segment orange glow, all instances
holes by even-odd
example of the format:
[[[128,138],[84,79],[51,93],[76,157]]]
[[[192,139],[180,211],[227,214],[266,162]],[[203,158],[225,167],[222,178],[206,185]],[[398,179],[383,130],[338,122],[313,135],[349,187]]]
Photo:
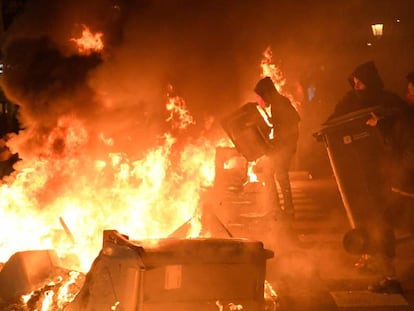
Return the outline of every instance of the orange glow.
[[[167,110],[170,114],[166,121],[171,123],[173,128],[176,128],[181,130],[186,128],[190,125],[195,123],[194,119],[189,113],[186,107],[185,101],[181,97],[172,95],[173,91],[173,87],[169,84],[168,89],[167,97],[168,95],[168,101],[166,107]]]
[[[286,85],[286,78],[284,74],[279,66],[273,63],[273,55],[272,51],[269,46],[262,54],[263,57],[261,61],[260,65],[262,69],[262,76],[265,77],[267,76],[271,78],[276,88],[280,94],[286,97],[290,100],[292,104],[297,110],[301,103],[287,90]]]
[[[79,271],[86,272],[101,248],[103,229],[116,229],[134,239],[166,238],[191,218],[193,227],[188,236],[196,237],[202,232],[198,222],[201,201],[200,195],[204,188],[212,185],[214,178],[214,163],[216,143],[202,137],[180,147],[178,151],[174,149],[177,139],[170,133],[165,133],[158,145],[148,150],[138,158],[131,158],[128,154],[120,152],[110,152],[104,156],[97,158],[86,152],[90,136],[84,123],[73,116],[60,117],[57,127],[47,137],[48,145],[41,154],[29,159],[20,161],[16,171],[0,185],[0,216],[3,225],[0,235],[0,262],[5,262],[14,253],[21,250],[54,249],[62,261],[62,266]],[[103,133],[99,134],[102,150],[116,140]],[[174,120],[176,126],[184,128],[178,121],[187,124],[191,116],[182,105],[180,111],[186,118]],[[183,103],[180,98],[174,97],[177,101]],[[167,107],[172,103],[168,100]]]
[[[247,170],[248,177],[248,181],[253,183],[255,182],[259,182],[259,180],[255,172],[254,173],[254,168],[256,163],[254,162],[249,162],[248,165],[248,172]]]
[[[103,34],[102,32],[98,32],[94,34],[90,31],[90,30],[86,25],[82,25],[83,29],[81,37],[77,38],[75,38],[69,39],[72,41],[76,43],[79,54],[86,55],[88,55],[93,52],[98,52],[104,49],[104,45],[102,40]]]

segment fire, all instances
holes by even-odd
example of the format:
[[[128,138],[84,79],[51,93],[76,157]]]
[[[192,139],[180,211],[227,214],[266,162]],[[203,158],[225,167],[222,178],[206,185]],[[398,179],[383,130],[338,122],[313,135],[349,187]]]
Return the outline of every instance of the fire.
[[[301,104],[299,100],[297,100],[293,94],[287,90],[287,80],[284,74],[279,65],[273,64],[273,55],[272,51],[269,46],[262,54],[263,57],[261,61],[260,66],[262,69],[262,76],[265,77],[267,76],[271,78],[275,86],[279,93],[283,95],[289,99],[294,107],[298,110],[298,108]]]
[[[93,52],[98,52],[103,50],[104,46],[102,39],[104,33],[100,32],[92,33],[90,29],[85,25],[82,25],[83,29],[81,37],[77,38],[75,38],[69,39],[72,41],[76,43],[79,54],[84,55],[88,55]]]
[[[159,143],[138,158],[131,158],[128,154],[121,152],[109,152],[100,158],[95,158],[85,151],[91,138],[84,123],[73,116],[65,116],[60,118],[56,127],[47,138],[48,145],[37,158],[20,161],[15,174],[9,177],[0,187],[0,215],[3,225],[0,237],[0,262],[4,262],[15,252],[21,250],[46,249],[55,249],[64,266],[80,271],[87,271],[100,249],[103,229],[117,229],[136,239],[159,238],[167,237],[186,221],[193,218],[193,230],[189,235],[197,236],[201,229],[194,214],[199,213],[200,195],[206,186],[211,186],[214,178],[214,165],[215,143],[203,138],[181,146],[179,150],[174,149],[178,139],[168,132],[159,138]],[[179,122],[187,123],[191,115],[181,106],[181,114],[171,117],[170,122],[179,126]],[[102,133],[99,140],[102,149],[110,147],[113,139]]]
[[[255,170],[255,165],[257,164],[253,162],[249,162],[248,165],[248,170],[247,175],[248,173],[248,178],[249,182],[253,183],[258,182],[259,182],[257,175],[254,170]]]
[[[268,47],[263,53],[262,55],[263,57],[261,61],[260,65],[262,69],[262,76],[267,77],[265,76],[271,77],[278,91],[281,92],[286,83],[286,79],[280,67],[273,63],[273,55],[272,51],[270,47]]]
[[[26,308],[23,310],[39,310],[43,311],[60,310],[64,310],[67,305],[74,299],[84,281],[79,272],[71,271],[68,273],[63,273],[64,276],[60,276],[58,277],[44,286],[26,295],[20,296],[20,303]]]
[[[173,87],[169,84],[167,94],[168,98],[168,102],[166,108],[170,114],[166,121],[172,123],[172,128],[185,129],[190,125],[195,123],[194,119],[189,113],[187,109],[185,101],[181,97],[173,95]]]

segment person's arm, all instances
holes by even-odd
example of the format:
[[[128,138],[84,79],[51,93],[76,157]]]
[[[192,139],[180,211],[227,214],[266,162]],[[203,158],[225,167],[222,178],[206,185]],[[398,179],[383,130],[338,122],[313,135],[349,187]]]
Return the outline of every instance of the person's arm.
[[[354,96],[355,96],[354,92],[353,91],[345,94],[345,96],[335,105],[334,110],[328,117],[325,123],[335,118],[346,114],[352,111],[353,109]]]

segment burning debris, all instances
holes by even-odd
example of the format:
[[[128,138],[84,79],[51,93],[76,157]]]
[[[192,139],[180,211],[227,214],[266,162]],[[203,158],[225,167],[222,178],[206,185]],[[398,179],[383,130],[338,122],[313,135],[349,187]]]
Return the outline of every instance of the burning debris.
[[[76,271],[71,271],[62,267],[58,257],[53,250],[39,250],[37,251],[24,251],[15,253],[1,268],[0,273],[0,307],[4,310],[20,310],[24,311],[29,310],[63,310],[66,305],[71,302],[79,291],[84,282],[84,275]]]
[[[217,139],[208,139],[201,135],[192,135],[198,124],[182,97],[178,96],[170,85],[162,101],[156,100],[146,103],[147,99],[124,97],[123,83],[107,89],[107,81],[114,81],[113,75],[118,54],[106,46],[108,39],[103,28],[78,21],[72,25],[74,29],[82,24],[81,36],[66,32],[59,36],[47,34],[10,36],[4,46],[4,75],[0,83],[8,98],[19,106],[20,131],[9,138],[6,145],[20,157],[12,173],[0,183],[0,216],[6,225],[0,238],[0,262],[5,262],[0,274],[4,291],[0,293],[6,307],[11,310],[64,310],[71,304],[101,304],[114,311],[126,304],[148,303],[141,298],[106,296],[107,287],[95,287],[94,280],[105,281],[106,263],[115,262],[123,265],[124,256],[136,266],[120,276],[116,270],[111,272],[121,288],[130,282],[141,291],[154,290],[142,288],[142,273],[158,278],[160,271],[166,271],[166,288],[160,289],[166,296],[171,296],[170,288],[193,293],[194,297],[182,297],[183,301],[198,299],[204,291],[213,305],[219,297],[225,310],[259,309],[263,304],[265,288],[256,285],[264,283],[265,262],[271,255],[259,241],[236,241],[216,217],[204,217],[202,193],[214,183],[216,148],[230,146],[230,141],[222,136]],[[224,263],[197,257],[200,266],[189,281],[184,279],[190,259],[184,255],[200,248],[211,255],[214,250],[222,250],[227,255],[234,255],[234,267],[227,267]],[[152,248],[141,245],[141,241],[162,241],[168,237],[185,252],[177,254],[174,262],[165,261],[172,251],[170,247],[160,247],[160,258],[152,257]],[[17,270],[13,263],[16,257],[29,264],[22,270],[37,274],[37,282],[25,280],[14,288],[4,286]],[[204,264],[218,277],[207,289],[200,286],[199,292],[191,292],[193,285],[199,281]],[[231,294],[223,300],[219,288],[214,289],[212,284],[220,284],[222,275],[227,275],[227,268],[231,270]],[[220,241],[213,238],[208,225],[215,221],[229,238]],[[52,254],[60,263],[45,260],[40,267],[28,258],[33,254],[43,256]],[[91,301],[86,294],[93,287],[104,300]],[[107,229],[118,228],[136,240],[132,241]],[[236,295],[239,290],[245,292],[247,301],[237,302]],[[246,266],[251,273],[241,276],[235,271]],[[104,247],[100,248],[100,235],[104,231]],[[175,235],[182,234],[183,223],[187,232],[178,239]],[[123,286],[121,280],[126,274],[128,280]],[[145,90],[146,84],[141,82],[140,87]]]
[[[105,62],[101,56],[103,33],[92,33],[86,26],[80,39],[67,39],[80,47],[75,54],[64,54],[56,43],[47,37],[14,39],[7,44],[5,51],[6,70],[2,84],[10,98],[21,106],[22,130],[8,141],[10,148],[19,153],[22,160],[17,164],[15,172],[6,179],[0,188],[2,217],[14,223],[17,218],[20,225],[9,229],[10,236],[14,235],[15,230],[34,239],[22,239],[20,243],[10,242],[6,236],[1,238],[2,252],[0,258],[4,261],[13,251],[44,248],[56,249],[65,264],[81,271],[87,271],[99,243],[96,237],[107,227],[121,227],[135,237],[165,237],[182,224],[183,219],[190,218],[198,204],[201,187],[211,184],[213,174],[214,142],[199,139],[188,144],[180,144],[172,131],[175,127],[183,130],[194,122],[179,96],[167,96],[166,107],[171,113],[167,124],[171,125],[171,132],[157,133],[150,147],[139,145],[141,140],[133,129],[128,136],[115,136],[112,117],[118,113],[89,84],[91,72],[103,66]],[[118,142],[126,138],[129,143],[128,150],[122,150]],[[83,255],[73,262],[73,253]],[[165,121],[159,120],[166,127]]]
[[[65,299],[59,297],[62,288],[70,287],[73,296],[82,281],[82,273],[88,270],[99,249],[97,238],[107,227],[122,227],[132,236],[146,238],[159,238],[166,237],[197,213],[202,188],[211,184],[214,170],[215,143],[201,138],[186,144],[178,142],[186,137],[175,137],[173,129],[183,131],[194,122],[181,97],[168,93],[166,108],[171,113],[167,120],[172,130],[159,135],[151,148],[144,150],[130,146],[128,151],[118,150],[117,140],[99,119],[107,120],[107,114],[112,112],[106,101],[102,101],[88,84],[89,72],[102,66],[104,62],[97,50],[87,53],[84,40],[73,41],[81,45],[80,54],[64,55],[55,43],[47,37],[37,39],[16,39],[7,46],[5,59],[8,66],[3,84],[9,96],[21,105],[22,130],[8,141],[10,148],[19,153],[21,160],[15,168],[15,172],[6,178],[0,188],[2,199],[0,206],[2,219],[13,226],[4,231],[7,235],[1,237],[1,261],[5,262],[12,253],[18,254],[22,250],[36,254],[44,252],[38,249],[53,249],[62,264],[47,266],[37,282],[19,285],[10,292],[1,295],[10,308],[53,310],[62,310]],[[6,262],[1,272],[4,282],[14,277],[8,273],[13,257]],[[34,263],[29,268],[34,273],[40,272]],[[197,228],[194,216],[190,226]],[[201,233],[192,230],[192,235],[197,236]],[[75,280],[70,276],[79,271]],[[20,257],[28,259],[28,254],[24,253]],[[112,301],[112,307],[116,308],[117,301]],[[60,266],[67,267],[64,271],[60,270]],[[23,237],[16,241],[15,236]]]

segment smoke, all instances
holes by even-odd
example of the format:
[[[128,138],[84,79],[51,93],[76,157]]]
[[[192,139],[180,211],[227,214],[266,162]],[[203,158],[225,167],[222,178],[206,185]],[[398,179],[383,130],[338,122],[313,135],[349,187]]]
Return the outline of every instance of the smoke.
[[[83,1],[79,0],[31,0],[6,32],[3,51],[6,68],[4,77],[1,83],[8,97],[20,106],[20,119],[25,130],[13,148],[24,156],[41,149],[48,134],[53,131],[62,116],[72,115],[83,122],[89,133],[106,138],[114,138],[116,149],[133,152],[152,144],[159,133],[165,132],[167,116],[165,110],[167,85],[172,84],[178,95],[183,96],[199,127],[202,118],[211,115],[217,118],[253,98],[252,88],[260,77],[262,53],[268,47],[272,48],[275,63],[279,63],[287,80],[295,86],[302,87],[306,95],[301,110],[302,119],[299,150],[295,168],[312,170],[330,174],[323,146],[315,142],[311,134],[318,129],[337,101],[348,88],[346,77],[357,64],[372,56],[382,60],[381,47],[375,47],[377,54],[366,46],[372,18],[381,14],[376,10],[356,17],[351,21],[341,17],[353,12],[363,12],[365,7],[361,1],[352,1],[344,5],[306,1],[300,5],[293,5],[288,1],[244,1],[242,5],[228,0],[212,1],[106,0]],[[85,24],[94,32],[102,32],[105,47],[102,52],[89,55],[79,55],[72,39],[79,36]],[[396,77],[394,62],[380,62],[379,69],[386,73],[384,81]],[[399,1],[393,11],[384,2],[380,7],[392,17],[405,9]],[[60,146],[55,152],[63,151]]]
[[[165,132],[165,110],[167,87],[170,83],[180,96],[184,98],[190,111],[199,121],[197,126],[202,126],[202,120],[210,115],[218,116],[221,112],[240,104],[239,71],[237,61],[241,56],[232,57],[237,45],[230,35],[230,29],[225,31],[226,17],[230,15],[230,8],[228,3],[218,9],[217,4],[204,3],[193,7],[187,3],[180,13],[180,2],[115,0],[99,1],[68,1],[35,0],[27,2],[23,12],[16,17],[6,34],[3,49],[5,73],[1,84],[9,98],[20,106],[20,120],[24,129],[17,139],[9,143],[23,158],[40,152],[47,142],[47,137],[59,123],[60,118],[69,115],[83,121],[89,133],[113,138],[119,150],[135,152],[130,141],[139,142],[133,145],[135,149],[143,149],[154,142],[158,134]],[[93,32],[102,32],[105,47],[102,52],[86,56],[79,54],[72,39],[79,37],[85,24]],[[251,67],[257,67],[257,78],[259,74],[258,62],[261,56],[259,51],[256,59],[249,63]],[[215,15],[203,15],[204,10]],[[230,27],[234,31],[239,24]]]
[[[72,55],[68,57],[63,56],[55,44],[47,37],[36,39],[18,39],[11,42],[7,47],[5,61],[7,65],[4,85],[10,97],[20,105],[24,112],[22,121],[24,126],[29,126],[33,123],[48,125],[49,122],[55,125],[59,116],[71,113],[81,116],[87,111],[94,111],[96,104],[93,99],[93,90],[89,88],[86,82],[88,71],[102,63],[99,56],[95,54],[87,57]]]
[[[39,154],[48,142],[49,136],[56,127],[62,126],[61,118],[69,116],[82,122],[92,136],[91,141],[100,134],[124,141],[134,133],[141,134],[148,129],[152,118],[161,119],[157,116],[165,103],[165,99],[161,93],[166,91],[154,80],[159,74],[152,65],[148,66],[148,59],[141,58],[135,44],[131,49],[123,47],[124,23],[128,21],[126,16],[129,9],[140,10],[140,5],[133,8],[125,1],[63,1],[59,2],[42,0],[28,2],[22,14],[18,16],[6,34],[3,49],[5,73],[1,82],[7,96],[21,108],[19,117],[23,130],[11,145],[24,157],[34,153]],[[94,32],[98,31],[103,33],[105,47],[103,51],[81,56],[73,39],[79,37],[85,24]],[[60,153],[63,148],[56,148],[55,153]]]

